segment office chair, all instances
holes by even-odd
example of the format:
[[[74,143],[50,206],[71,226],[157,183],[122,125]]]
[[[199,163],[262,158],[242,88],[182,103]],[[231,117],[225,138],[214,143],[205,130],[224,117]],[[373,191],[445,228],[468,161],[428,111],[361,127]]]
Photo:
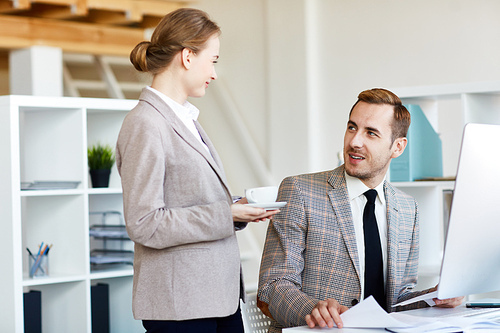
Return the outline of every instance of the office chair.
[[[247,295],[247,299],[246,303],[241,302],[241,310],[244,327],[246,333],[267,333],[271,322],[270,318],[263,314],[257,306],[257,293],[252,293]]]

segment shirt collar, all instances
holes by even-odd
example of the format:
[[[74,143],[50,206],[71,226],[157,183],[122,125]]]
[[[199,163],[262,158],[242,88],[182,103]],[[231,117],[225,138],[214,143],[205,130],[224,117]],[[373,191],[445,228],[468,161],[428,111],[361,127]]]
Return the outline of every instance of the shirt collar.
[[[359,178],[353,177],[349,175],[345,172],[346,185],[347,187],[350,201],[351,201],[363,195],[365,191],[371,189],[365,185]],[[383,181],[378,185],[374,189],[378,192],[377,198],[379,198],[380,202],[384,204],[385,202],[385,198],[383,194],[384,192],[384,183],[387,177],[384,177]]]
[[[148,89],[158,95],[176,114],[176,115],[182,119],[187,119],[195,121],[198,119],[200,110],[186,100],[182,105],[172,99],[161,92],[147,85],[147,89]]]

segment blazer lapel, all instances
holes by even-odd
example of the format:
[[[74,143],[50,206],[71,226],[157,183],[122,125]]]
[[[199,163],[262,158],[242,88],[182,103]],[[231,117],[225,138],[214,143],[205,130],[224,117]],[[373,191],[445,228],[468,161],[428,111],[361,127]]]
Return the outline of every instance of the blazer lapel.
[[[222,182],[228,191],[229,192],[228,188],[227,181],[223,167],[222,162],[213,144],[199,122],[195,121],[196,128],[197,128],[203,141],[209,149],[210,153],[209,155],[203,147],[204,155],[219,176]],[[206,156],[210,155],[210,157]]]
[[[329,182],[332,188],[329,192],[330,202],[337,218],[337,221],[340,229],[349,254],[356,270],[358,277],[358,281],[360,281],[360,267],[355,230],[354,227],[350,202],[344,175],[344,168],[338,168],[333,171],[328,183]]]
[[[175,114],[173,110],[158,96],[154,93],[145,88],[141,94],[140,99],[148,103],[166,118],[176,133],[194,149],[204,157],[216,173],[221,181],[229,197],[231,197],[230,193],[220,159],[212,143],[199,123],[195,120],[195,124],[199,132],[202,139],[210,150],[210,154],[186,127],[182,122]],[[157,106],[161,105],[164,107],[158,108]]]
[[[386,294],[389,298],[395,292],[395,288],[399,283],[398,279],[402,278],[397,275],[397,257],[400,256],[399,249],[400,227],[398,224],[399,218],[399,205],[394,190],[390,184],[386,181],[384,184],[384,189],[387,206],[388,241],[388,256],[387,260],[388,278],[386,282]]]

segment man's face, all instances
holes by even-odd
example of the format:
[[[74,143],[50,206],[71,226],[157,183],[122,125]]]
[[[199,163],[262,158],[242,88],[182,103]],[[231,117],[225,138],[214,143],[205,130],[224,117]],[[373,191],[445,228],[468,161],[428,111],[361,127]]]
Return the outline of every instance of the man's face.
[[[348,123],[344,138],[344,158],[346,171],[348,175],[358,178],[370,188],[376,187],[383,179],[387,171],[390,164],[390,160],[402,154],[407,142],[406,138],[398,138],[392,143],[392,130],[391,126],[393,118],[393,106],[384,104],[371,104],[360,101],[353,109]]]

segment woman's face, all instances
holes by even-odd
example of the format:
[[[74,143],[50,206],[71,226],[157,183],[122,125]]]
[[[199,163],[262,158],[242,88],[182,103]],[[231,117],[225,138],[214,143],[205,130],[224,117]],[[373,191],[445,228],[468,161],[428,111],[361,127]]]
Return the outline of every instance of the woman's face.
[[[215,65],[219,57],[219,52],[220,42],[218,36],[215,35],[208,40],[204,49],[195,54],[193,52],[191,59],[191,65],[188,72],[187,89],[187,95],[191,97],[201,97],[205,95],[205,91],[211,81],[216,79],[217,75],[215,69]]]

